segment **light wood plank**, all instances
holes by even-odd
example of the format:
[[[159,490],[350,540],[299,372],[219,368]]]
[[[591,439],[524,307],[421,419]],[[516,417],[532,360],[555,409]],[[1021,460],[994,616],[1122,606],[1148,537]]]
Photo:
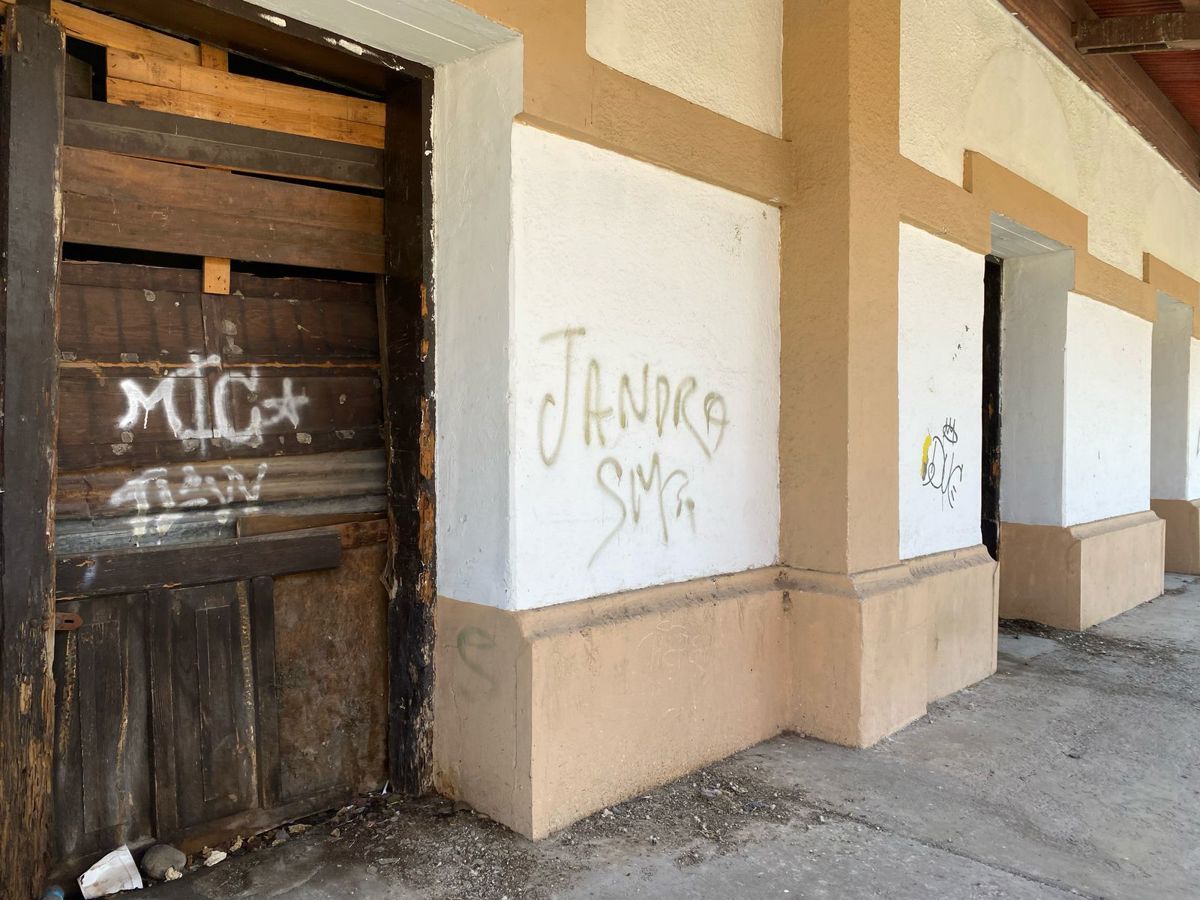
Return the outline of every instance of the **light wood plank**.
[[[60,0],[52,2],[52,15],[60,24],[68,35],[89,42],[112,48],[162,57],[195,64],[200,62],[200,49],[198,45],[148,29]],[[13,0],[0,0],[0,10],[12,4]]]
[[[231,260],[228,258],[210,257],[205,256],[203,264],[203,292],[211,294],[230,294]]]

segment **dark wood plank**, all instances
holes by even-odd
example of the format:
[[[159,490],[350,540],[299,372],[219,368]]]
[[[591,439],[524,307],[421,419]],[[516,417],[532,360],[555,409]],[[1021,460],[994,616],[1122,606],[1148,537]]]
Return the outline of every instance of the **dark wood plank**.
[[[59,474],[56,508],[59,521],[140,515],[152,517],[179,508],[181,503],[202,499],[205,503],[194,503],[186,509],[228,510],[249,504],[259,508],[286,501],[362,496],[384,493],[384,456],[380,450],[344,452],[229,461],[219,460],[144,469],[128,466]]]
[[[265,808],[277,806],[282,799],[279,741],[279,719],[276,693],[275,634],[273,579],[269,577],[259,577],[252,580],[250,594],[250,606],[256,710],[259,787],[260,805]]]
[[[66,106],[65,139],[67,145],[157,160],[181,162],[243,172],[271,174],[307,180],[380,189],[383,184],[383,153],[379,149],[178,115],[110,103],[68,98]]]
[[[11,6],[4,25],[6,51],[0,106],[5,141],[0,188],[3,192],[3,348],[2,510],[0,514],[0,552],[3,569],[0,606],[0,788],[7,809],[0,819],[0,896],[37,897],[44,886],[51,836],[54,689],[51,669],[54,586],[53,545],[54,450],[57,425],[55,327],[61,235],[56,223],[61,201],[61,172],[58,164],[63,124],[64,34],[48,15],[47,2]]]
[[[382,204],[377,198],[345,192],[77,148],[63,148],[63,196],[66,239],[81,243],[374,273],[382,271]]]
[[[64,368],[60,379],[62,416],[69,425],[59,433],[59,465],[64,472],[93,466],[146,465],[214,459],[235,459],[367,449],[382,445],[379,376],[373,369],[343,368],[281,370],[237,368],[212,369],[211,380],[193,368],[176,369],[161,375],[142,369],[98,365]]]
[[[173,681],[176,664],[173,634],[170,593],[167,589],[157,588],[149,591],[147,616],[149,624],[150,648],[151,710],[154,738],[152,742],[154,787],[155,834],[164,837],[177,833],[179,827],[178,792],[178,771],[176,759],[176,743],[168,737],[176,732]]]
[[[214,310],[222,326],[222,344],[220,351],[228,362],[277,362],[323,364],[330,362],[378,361],[379,345],[377,313],[373,295],[359,301],[333,301],[322,298],[304,299],[296,298],[280,299],[249,295],[243,292],[240,296],[214,298]]]
[[[65,361],[88,360],[104,362],[186,364],[193,356],[206,354],[200,294],[131,287],[106,287],[63,283],[60,302],[61,315],[58,333],[59,355]]]
[[[201,289],[201,274],[199,268],[189,269],[91,261],[69,261],[63,261],[61,275],[62,283],[72,285],[159,291],[174,293],[198,293]]]
[[[320,531],[297,536],[263,536],[193,544],[182,544],[61,557],[57,561],[59,597],[90,596],[206,584],[336,567],[341,561],[340,535],[332,531]]]
[[[415,795],[428,791],[432,783],[433,620],[436,597],[435,583],[433,305],[429,288],[432,250],[428,226],[432,207],[430,166],[432,86],[397,83],[389,95],[387,112],[385,220],[386,268],[381,305],[385,431],[387,445],[390,540],[385,581],[388,591],[389,701],[389,766],[393,783],[401,790]]]
[[[77,630],[56,635],[55,672],[57,695],[57,737],[55,743],[55,786],[56,858],[71,860],[127,843],[143,840],[152,834],[151,777],[146,650],[146,598],[143,593],[59,604],[58,611],[76,613],[84,620]]]

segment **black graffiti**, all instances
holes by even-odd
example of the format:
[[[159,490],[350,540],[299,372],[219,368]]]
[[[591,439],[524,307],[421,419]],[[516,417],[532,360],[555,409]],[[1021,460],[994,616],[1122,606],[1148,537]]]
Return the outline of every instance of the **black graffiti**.
[[[942,496],[943,507],[954,508],[958,491],[963,479],[963,465],[956,463],[956,446],[958,438],[954,420],[947,418],[939,435],[926,435],[922,452],[921,472],[922,484],[938,490]]]

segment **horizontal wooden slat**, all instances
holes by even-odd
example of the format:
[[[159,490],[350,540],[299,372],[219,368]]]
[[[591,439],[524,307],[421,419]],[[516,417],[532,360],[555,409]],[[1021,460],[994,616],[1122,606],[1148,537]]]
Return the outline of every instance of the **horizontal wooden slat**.
[[[64,148],[63,180],[66,240],[111,246],[377,273],[383,271],[382,204],[377,198],[272,180],[129,157],[107,152],[68,147]]]
[[[200,294],[132,287],[110,287],[64,283],[60,287],[59,354],[65,360],[186,364],[195,355],[204,356],[206,351]]]
[[[61,367],[60,376],[59,468],[64,471],[119,464],[140,466],[176,462],[317,453],[339,450],[369,449],[381,446],[381,403],[378,373],[371,369],[302,369],[250,368],[182,369],[163,376],[147,369],[102,364],[88,367]]]
[[[52,16],[60,23],[67,34],[85,41],[107,47],[126,51],[153,55],[180,62],[199,64],[200,52],[198,44],[176,38],[60,0],[52,0]],[[0,0],[0,10],[12,4],[12,0]]]
[[[340,564],[342,551],[339,534],[335,531],[318,531],[296,536],[264,536],[191,544],[112,551],[58,558],[56,569],[56,591],[59,598],[134,592],[164,587],[178,587],[226,582],[264,575],[273,576],[335,567]]]
[[[64,472],[58,477],[56,515],[61,520],[159,514],[171,510],[218,510],[251,504],[258,506],[289,501],[376,494],[384,492],[384,458],[381,450],[371,450],[268,458],[251,458],[232,461],[201,461],[185,465],[177,464],[148,470],[127,466],[76,473]]]
[[[221,169],[278,175],[314,181],[382,189],[382,150],[338,141],[320,139],[98,101],[67,98],[64,140],[68,145],[158,160],[185,162]]]
[[[134,105],[153,110],[379,148],[383,146],[384,105],[378,102],[240,75],[151,55],[112,50],[108,53],[108,102]]]

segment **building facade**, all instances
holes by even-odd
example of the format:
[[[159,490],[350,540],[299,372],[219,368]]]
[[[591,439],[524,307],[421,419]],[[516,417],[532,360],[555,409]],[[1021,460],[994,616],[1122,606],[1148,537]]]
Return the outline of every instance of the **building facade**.
[[[204,262],[202,296],[282,297],[250,278],[325,279],[337,269],[348,296],[380,276],[379,327],[363,325],[339,345],[376,382],[317,382],[319,367],[351,364],[324,344],[281,355],[245,318],[176,373],[207,383],[219,399],[226,367],[293,365],[296,380],[228,417],[224,448],[267,438],[286,456],[237,466],[218,520],[251,540],[295,525],[341,528],[341,553],[325,537],[331,574],[231,567],[253,626],[274,634],[271,652],[246,644],[246,674],[277,665],[270,690],[241,712],[260,725],[266,708],[282,743],[244,763],[254,823],[393,779],[415,791],[430,786],[533,838],[786,730],[865,748],[925,714],[928,704],[995,672],[998,617],[1082,630],[1161,594],[1164,570],[1200,572],[1200,137],[1131,58],[1096,63],[1059,38],[1072,23],[1015,0],[224,0],[192,4],[233,24],[209,25],[132,1],[88,3],[94,14],[189,43],[166,82],[136,72],[145,50],[127,54],[124,31],[83,21],[70,4],[16,3],[68,35],[107,48],[107,103],[261,128],[250,110],[242,119],[127,86],[207,91],[189,67],[203,67],[205,46],[231,54],[223,74],[276,78],[234,59],[262,60],[339,83],[339,59],[378,67],[380,101],[337,140],[383,148],[382,176],[291,176],[360,188],[371,251],[348,260],[327,249],[240,256],[238,245],[102,238],[82,224],[82,138],[68,95],[64,285],[84,262],[167,266],[71,248],[103,245],[226,260],[224,289]],[[83,539],[102,513],[71,515],[63,478],[85,495],[114,464],[64,444],[58,423],[58,607],[52,572],[39,594],[87,628],[91,582],[64,594],[64,559],[98,551]],[[167,505],[170,467],[124,488],[131,523],[105,549],[231,538],[177,516],[178,487]],[[137,382],[78,444],[138,453],[164,396],[158,382]],[[38,783],[59,805],[79,765],[61,752],[44,782],[33,780],[26,821],[57,834],[48,855],[79,860],[97,848],[80,840],[62,850],[61,828],[36,800]],[[71,403],[69,291],[59,292],[57,403]],[[182,840],[250,821],[208,807],[170,823]],[[141,832],[96,831],[125,841],[163,835],[159,781],[147,786]],[[206,439],[176,422],[162,445],[179,439],[184,485],[206,473],[188,441]],[[8,724],[50,739],[63,732],[64,698],[49,687],[43,724]],[[320,72],[286,56],[286,41],[309,41]],[[261,787],[282,757],[282,795]],[[240,272],[238,258],[296,268]],[[49,676],[71,638],[40,658]],[[328,734],[360,736],[323,751]]]

